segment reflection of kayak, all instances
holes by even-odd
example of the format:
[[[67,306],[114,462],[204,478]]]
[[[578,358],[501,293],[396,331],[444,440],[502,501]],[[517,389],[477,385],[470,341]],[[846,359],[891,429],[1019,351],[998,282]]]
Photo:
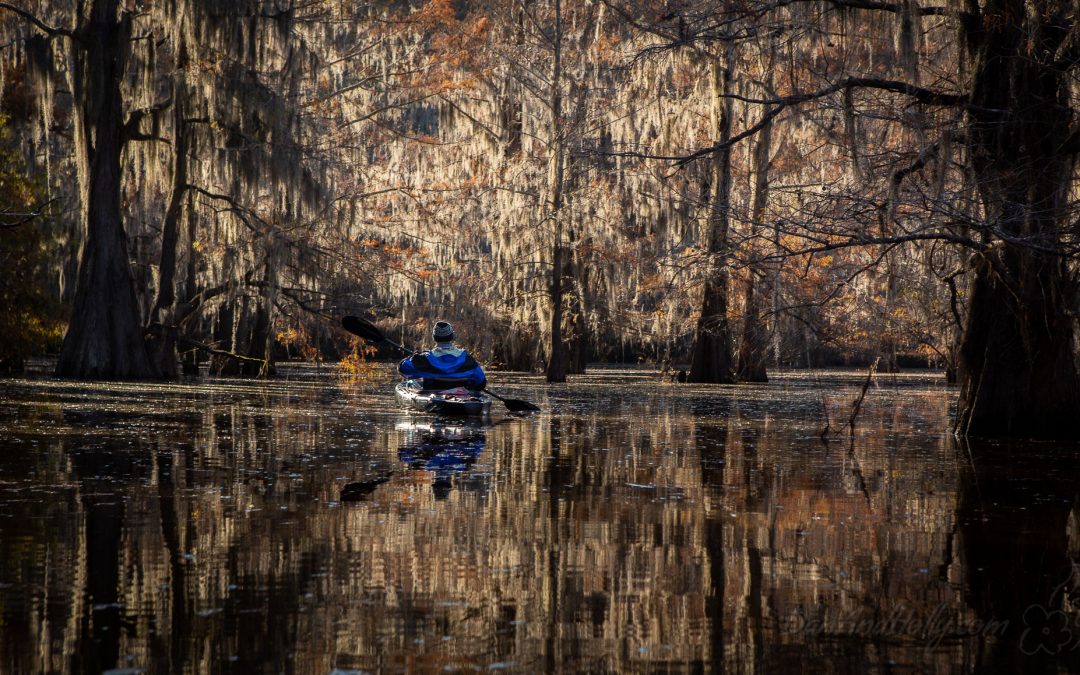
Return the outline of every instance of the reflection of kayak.
[[[394,426],[395,431],[404,433],[406,437],[404,445],[422,439],[437,441],[451,442],[469,439],[479,436],[484,437],[486,429],[493,426],[482,420],[473,420],[463,419],[459,420],[431,419],[420,418],[406,414]]]
[[[436,500],[447,499],[455,482],[474,465],[485,449],[485,434],[480,426],[459,423],[451,425],[436,422],[432,424],[398,424],[395,429],[405,432],[405,441],[399,448],[398,457],[410,470],[431,472],[432,476],[432,487]]]
[[[399,459],[411,469],[425,470],[448,475],[466,470],[475,463],[484,450],[485,442],[483,436],[472,440],[441,443],[424,442],[400,447],[398,455]]]
[[[463,470],[475,462],[485,447],[485,434],[482,427],[473,424],[460,422],[449,424],[436,421],[432,423],[400,423],[394,426],[396,430],[405,432],[405,437],[399,447],[398,454],[399,459],[411,468],[451,472]]]
[[[399,460],[404,464],[407,472],[418,471],[429,472],[435,499],[447,499],[455,482],[472,492],[485,491],[486,487],[467,477],[463,483],[453,477],[466,474],[485,449],[485,429],[490,425],[483,420],[475,419],[446,420],[437,418],[419,421],[407,417],[395,424],[394,429],[402,435],[397,439]],[[341,489],[340,498],[342,502],[367,501],[379,486],[390,481],[392,476],[399,473],[399,469],[391,469],[376,476],[345,484]]]
[[[403,405],[414,409],[437,414],[460,416],[484,416],[490,413],[492,398],[482,392],[460,388],[441,390],[422,390],[422,384],[417,380],[406,380],[396,385],[395,392],[398,399]]]

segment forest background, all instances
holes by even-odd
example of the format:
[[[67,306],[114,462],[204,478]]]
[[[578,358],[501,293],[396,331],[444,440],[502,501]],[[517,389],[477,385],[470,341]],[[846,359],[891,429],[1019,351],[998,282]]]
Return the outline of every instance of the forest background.
[[[793,1],[455,0],[362,3],[345,0],[71,0],[0,2],[3,134],[0,159],[1,362],[16,369],[28,355],[56,350],[59,375],[88,378],[175,377],[209,358],[214,373],[264,374],[283,359],[340,359],[362,349],[338,328],[341,314],[364,314],[406,344],[425,344],[432,320],[446,317],[478,358],[494,367],[540,372],[556,383],[595,360],[687,364],[694,382],[764,381],[767,368],[877,363],[879,371],[910,365],[940,367],[960,386],[957,431],[986,435],[1077,436],[1080,382],[1076,365],[1076,83],[1080,36],[1075,3],[1008,0]]]

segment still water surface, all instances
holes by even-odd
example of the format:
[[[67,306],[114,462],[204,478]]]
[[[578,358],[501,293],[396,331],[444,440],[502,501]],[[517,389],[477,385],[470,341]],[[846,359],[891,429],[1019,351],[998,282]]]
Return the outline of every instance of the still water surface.
[[[94,384],[47,380],[0,380],[0,672],[234,673],[465,672],[892,672],[1066,671],[1077,668],[1080,637],[1072,563],[1080,558],[1080,450],[1048,444],[957,445],[948,432],[953,392],[932,376],[880,377],[869,391],[851,439],[847,422],[861,382],[856,374],[781,375],[765,386],[707,387],[660,385],[642,373],[603,370],[555,388],[529,377],[498,375],[499,393],[538,402],[545,412],[521,419],[498,414],[485,426],[445,423],[396,409],[387,384],[373,389],[298,370],[290,378],[267,381],[202,380],[181,384]]]

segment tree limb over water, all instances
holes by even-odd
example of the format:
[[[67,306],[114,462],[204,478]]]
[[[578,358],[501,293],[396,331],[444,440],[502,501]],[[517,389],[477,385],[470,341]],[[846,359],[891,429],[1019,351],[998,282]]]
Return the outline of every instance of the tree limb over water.
[[[59,36],[78,40],[82,37],[75,32],[70,30],[58,28],[47,24],[34,14],[24,9],[6,2],[0,2],[0,9],[9,11],[17,15],[26,20],[38,29],[51,37]]]
[[[57,199],[53,198],[37,206],[29,211],[24,212],[4,211],[0,210],[0,229],[13,229],[29,223],[42,216],[50,205],[56,203]]]
[[[861,88],[878,90],[907,95],[922,104],[945,107],[967,107],[967,96],[937,91],[899,81],[871,78],[853,77],[812,92],[797,94],[771,99],[756,99],[747,101],[765,105],[768,109],[752,126],[724,141],[686,154],[670,155],[627,151],[602,153],[610,156],[669,161],[673,162],[675,167],[682,167],[694,161],[728,148],[757,134],[788,108],[830,96],[840,92]],[[734,96],[730,98],[746,98]]]

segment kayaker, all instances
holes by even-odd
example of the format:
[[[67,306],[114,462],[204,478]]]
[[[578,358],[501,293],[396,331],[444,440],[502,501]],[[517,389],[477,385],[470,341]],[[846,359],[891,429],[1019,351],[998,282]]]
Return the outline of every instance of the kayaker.
[[[462,387],[473,390],[482,390],[486,384],[485,374],[476,360],[465,351],[454,345],[455,336],[453,328],[448,322],[439,320],[433,327],[432,337],[436,344],[431,350],[408,357],[399,364],[399,371],[406,379],[422,379],[424,390],[457,388]]]

